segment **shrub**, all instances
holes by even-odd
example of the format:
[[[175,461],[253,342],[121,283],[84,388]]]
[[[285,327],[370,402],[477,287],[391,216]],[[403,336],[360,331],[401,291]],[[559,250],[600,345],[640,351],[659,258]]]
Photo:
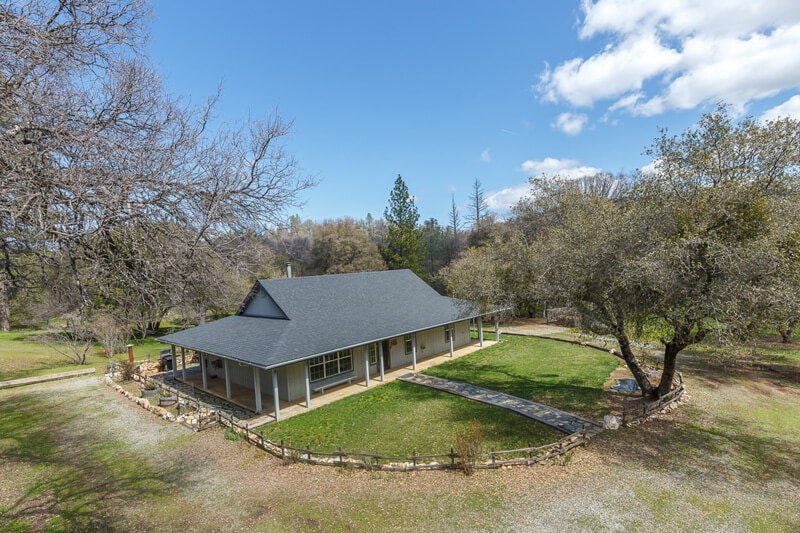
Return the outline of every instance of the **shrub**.
[[[226,440],[235,441],[239,441],[243,440],[244,436],[230,427],[226,427],[224,432],[224,436]]]
[[[477,460],[479,456],[483,437],[482,431],[479,422],[475,421],[470,421],[468,427],[464,430],[456,434],[455,441],[455,453],[459,456],[462,467],[466,475],[471,475],[474,471]]]
[[[120,368],[119,379],[122,381],[131,381],[133,378],[133,366],[127,359],[119,361]]]

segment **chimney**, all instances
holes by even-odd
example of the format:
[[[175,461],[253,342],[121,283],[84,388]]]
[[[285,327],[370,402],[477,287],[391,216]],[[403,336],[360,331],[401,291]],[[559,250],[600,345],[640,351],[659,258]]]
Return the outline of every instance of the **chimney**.
[[[286,270],[287,278],[292,278],[292,265],[290,261],[287,261],[286,266]]]

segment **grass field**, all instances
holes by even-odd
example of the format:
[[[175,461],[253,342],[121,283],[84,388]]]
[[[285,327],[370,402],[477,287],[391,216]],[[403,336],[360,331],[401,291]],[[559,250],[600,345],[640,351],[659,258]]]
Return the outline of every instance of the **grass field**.
[[[470,421],[478,422],[484,437],[483,448],[499,450],[543,445],[558,440],[563,434],[534,421],[502,409],[475,402],[446,393],[403,382],[393,382],[260,429],[265,437],[277,442],[283,439],[287,445],[321,451],[340,450],[400,456],[419,454],[449,453],[455,435],[466,430]],[[503,342],[462,358],[429,369],[426,373],[478,385],[585,415],[599,417],[608,413],[607,392],[602,388],[619,361],[609,354],[579,346],[540,339],[504,336]]]
[[[602,389],[612,371],[620,365],[620,360],[610,354],[586,347],[544,339],[509,336],[503,336],[503,342],[480,351],[468,357],[448,362],[429,369],[425,373],[435,376],[469,383],[549,405],[598,420],[608,413],[608,401],[612,394]]]
[[[535,467],[480,471],[470,477],[454,472],[381,473],[283,463],[242,442],[227,441],[219,428],[196,433],[154,417],[90,377],[0,391],[0,531],[41,531],[358,531],[633,531],[666,530],[792,532],[800,530],[800,428],[800,350],[795,346],[754,361],[700,349],[679,358],[690,398],[683,406],[648,424],[599,434],[588,447],[577,449],[570,465],[544,464]],[[488,376],[502,371],[481,366]],[[394,436],[402,439],[404,428],[398,428]],[[551,372],[540,370],[543,379]]]
[[[0,332],[0,381],[8,380],[93,367],[101,373],[105,371],[106,364],[111,360],[127,359],[126,354],[119,354],[110,359],[103,354],[99,345],[94,346],[88,351],[85,365],[78,365],[71,362],[63,355],[51,347],[37,340],[45,331],[16,329],[10,332]],[[134,342],[134,356],[136,360],[157,359],[162,348],[169,347],[158,342],[153,337],[149,337],[141,344]]]
[[[339,449],[352,452],[376,453],[402,457],[418,454],[445,454],[450,452],[456,434],[467,429],[471,421],[479,422],[484,438],[482,445],[485,451],[513,449],[529,446],[538,446],[557,441],[563,434],[544,425],[506,410],[471,401],[457,396],[412,384],[395,381],[321,407],[278,423],[258,428],[266,437],[276,442],[283,439],[287,445],[327,452]]]

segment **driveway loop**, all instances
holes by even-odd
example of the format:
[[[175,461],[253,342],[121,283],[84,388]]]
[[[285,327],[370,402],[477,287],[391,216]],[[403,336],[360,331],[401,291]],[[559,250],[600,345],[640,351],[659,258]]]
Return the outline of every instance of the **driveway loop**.
[[[549,406],[524,399],[466,383],[420,374],[409,373],[399,377],[399,380],[428,387],[460,396],[476,401],[506,409],[535,420],[568,434],[572,434],[585,428],[587,436],[591,437],[599,433],[603,430],[602,424]]]

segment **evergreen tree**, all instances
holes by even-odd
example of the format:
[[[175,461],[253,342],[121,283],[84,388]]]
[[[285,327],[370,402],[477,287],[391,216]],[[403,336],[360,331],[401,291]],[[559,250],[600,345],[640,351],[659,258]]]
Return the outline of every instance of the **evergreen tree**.
[[[418,274],[422,271],[421,264],[424,244],[421,230],[418,226],[419,214],[413,200],[402,178],[399,174],[390,195],[389,204],[383,214],[387,224],[387,231],[385,243],[381,250],[384,259],[389,269],[402,269],[407,268]]]

